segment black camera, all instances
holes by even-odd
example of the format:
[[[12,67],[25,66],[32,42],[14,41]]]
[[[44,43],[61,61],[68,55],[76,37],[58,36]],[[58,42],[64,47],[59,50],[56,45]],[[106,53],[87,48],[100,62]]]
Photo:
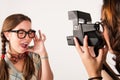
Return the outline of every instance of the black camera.
[[[94,48],[94,50],[96,54],[97,57],[98,53],[98,49],[102,48],[105,44],[105,41],[102,35],[101,36],[100,28],[100,24],[102,23],[98,22],[94,23],[94,24],[90,22],[92,21],[91,18],[90,14],[85,12],[79,11],[68,11],[68,16],[70,21],[71,19],[73,22],[73,36],[67,36],[67,39],[68,45],[72,45],[74,46],[75,44],[73,38],[73,37],[77,37],[78,41],[81,46],[83,45],[83,39],[86,34],[88,37],[88,44],[89,46],[93,46]]]

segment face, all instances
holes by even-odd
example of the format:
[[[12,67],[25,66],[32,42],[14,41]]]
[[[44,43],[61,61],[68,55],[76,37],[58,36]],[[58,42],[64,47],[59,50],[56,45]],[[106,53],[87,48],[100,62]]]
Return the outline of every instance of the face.
[[[8,37],[7,38],[9,41],[9,46],[12,53],[23,53],[27,50],[28,46],[30,43],[32,39],[33,38],[31,38],[28,36],[29,32],[31,29],[31,23],[28,21],[24,21],[22,22],[18,25],[10,32],[8,32]],[[14,31],[18,31],[18,30],[22,30],[28,33],[26,35],[24,38],[20,38],[22,35],[22,31],[19,31],[19,34],[18,36],[18,32],[11,32]]]
[[[102,33],[106,42],[106,43],[108,47],[108,49],[111,49],[110,45],[108,32],[107,28],[107,24],[106,26],[104,22],[104,17],[102,17],[102,19],[103,25],[102,25],[104,29],[103,33]]]

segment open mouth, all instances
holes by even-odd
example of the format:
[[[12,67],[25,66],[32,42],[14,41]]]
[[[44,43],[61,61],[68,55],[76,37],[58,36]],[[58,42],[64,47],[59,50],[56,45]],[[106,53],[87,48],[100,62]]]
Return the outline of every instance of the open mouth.
[[[21,43],[21,47],[26,49],[27,48],[28,48],[29,43]]]

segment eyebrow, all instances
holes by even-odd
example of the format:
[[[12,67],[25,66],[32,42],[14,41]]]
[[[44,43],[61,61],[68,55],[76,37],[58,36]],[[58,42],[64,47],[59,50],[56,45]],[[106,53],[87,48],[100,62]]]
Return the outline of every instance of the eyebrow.
[[[15,30],[22,30],[27,31],[24,29],[12,29]],[[34,29],[28,29],[30,30],[26,30],[29,31]]]

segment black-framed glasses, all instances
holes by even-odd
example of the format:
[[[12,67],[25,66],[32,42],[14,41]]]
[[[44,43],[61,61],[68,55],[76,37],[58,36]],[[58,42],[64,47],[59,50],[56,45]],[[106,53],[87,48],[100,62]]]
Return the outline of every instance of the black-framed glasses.
[[[17,33],[17,37],[20,39],[21,39],[25,38],[28,33],[28,37],[30,38],[34,38],[35,36],[36,31],[35,30],[31,30],[27,31],[21,29],[19,30],[12,30],[8,32],[13,32]]]
[[[100,21],[102,22],[98,22],[94,23],[97,25],[97,30],[101,31],[99,32],[104,32],[104,28],[106,24],[105,21]]]
[[[100,31],[103,32],[104,32],[105,25],[106,26],[108,26],[107,20],[104,19],[103,21],[101,18],[100,27]]]
[[[100,25],[99,30],[100,32],[104,32],[104,26],[103,22],[100,22],[100,23],[99,27]]]

